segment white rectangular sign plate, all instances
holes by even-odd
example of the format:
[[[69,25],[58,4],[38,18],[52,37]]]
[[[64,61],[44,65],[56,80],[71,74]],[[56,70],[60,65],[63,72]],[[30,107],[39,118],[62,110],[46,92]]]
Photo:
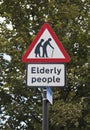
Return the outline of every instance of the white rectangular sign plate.
[[[29,86],[34,87],[32,86],[39,87],[43,87],[47,86],[56,87],[65,86],[65,65],[63,64],[28,64],[27,67],[27,86]]]

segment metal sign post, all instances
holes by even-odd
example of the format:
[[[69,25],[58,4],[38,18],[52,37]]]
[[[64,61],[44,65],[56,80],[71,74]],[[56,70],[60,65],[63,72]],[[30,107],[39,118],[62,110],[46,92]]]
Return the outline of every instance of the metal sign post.
[[[42,130],[48,130],[48,102],[46,98],[47,91],[44,87],[43,92],[43,97],[42,101],[43,99],[42,112],[43,114],[42,119],[43,117],[42,124]]]

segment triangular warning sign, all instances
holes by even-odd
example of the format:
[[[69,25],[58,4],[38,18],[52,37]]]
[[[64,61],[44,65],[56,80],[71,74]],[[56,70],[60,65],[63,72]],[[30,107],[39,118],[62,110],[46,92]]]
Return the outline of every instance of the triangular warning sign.
[[[65,63],[70,61],[70,58],[68,54],[61,43],[52,29],[48,23],[45,23],[41,28],[37,35],[33,41],[30,45],[28,49],[26,51],[22,58],[22,62],[31,63],[35,62],[38,63]]]

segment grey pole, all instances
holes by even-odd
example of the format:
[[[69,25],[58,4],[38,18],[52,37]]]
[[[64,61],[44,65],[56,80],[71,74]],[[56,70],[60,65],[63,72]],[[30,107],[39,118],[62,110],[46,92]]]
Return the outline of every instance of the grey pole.
[[[45,90],[47,89],[43,89],[43,100],[42,98],[43,102],[42,111],[43,114],[42,119],[43,117],[42,122],[42,130],[48,130],[48,102],[46,98],[47,91]]]

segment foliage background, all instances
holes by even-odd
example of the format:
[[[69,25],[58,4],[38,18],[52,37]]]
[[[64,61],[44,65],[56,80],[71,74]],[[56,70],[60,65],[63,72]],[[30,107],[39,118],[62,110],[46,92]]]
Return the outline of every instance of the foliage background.
[[[90,68],[90,0],[0,0],[0,20],[1,18],[0,27],[0,130],[41,130],[42,112],[42,103],[41,98],[42,100],[41,92],[37,89],[31,89],[26,86],[25,82],[26,69],[26,65],[21,62],[21,57],[28,47],[41,27],[47,21],[51,26],[67,51],[71,58],[71,62],[66,65],[67,70],[66,77],[66,86],[63,88],[53,88],[54,101],[53,105],[49,107],[49,129],[54,130],[89,130],[90,128]],[[9,56],[10,60],[6,57],[4,57],[5,54]]]

